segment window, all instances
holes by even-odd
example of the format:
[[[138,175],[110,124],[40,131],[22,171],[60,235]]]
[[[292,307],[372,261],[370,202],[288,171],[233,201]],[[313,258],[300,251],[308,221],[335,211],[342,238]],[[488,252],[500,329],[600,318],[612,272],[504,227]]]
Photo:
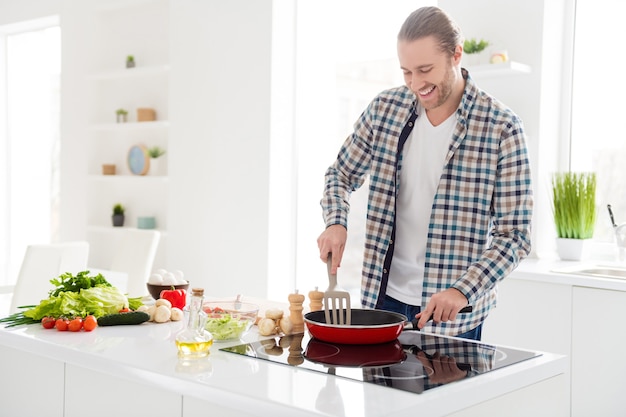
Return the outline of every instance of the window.
[[[50,27],[50,20],[45,20],[19,26],[0,28],[0,39],[6,52],[2,70],[6,75],[6,85],[3,86],[6,109],[0,120],[6,123],[1,141],[2,155],[0,178],[2,194],[9,197],[2,199],[0,233],[3,239],[0,245],[0,265],[2,269],[2,284],[12,284],[16,277],[27,245],[33,243],[46,243],[54,240],[58,229],[57,206],[58,202],[60,93],[60,29],[58,25]]]
[[[606,206],[611,203],[617,223],[626,223],[626,168],[626,142],[620,120],[623,115],[621,99],[626,95],[626,88],[621,81],[621,72],[619,44],[626,35],[626,28],[623,23],[623,18],[626,14],[626,3],[618,0],[577,0],[576,6],[571,121],[571,145],[570,166],[572,171],[594,171],[598,174],[597,201],[599,209],[594,239],[601,241],[613,241],[613,234]]]

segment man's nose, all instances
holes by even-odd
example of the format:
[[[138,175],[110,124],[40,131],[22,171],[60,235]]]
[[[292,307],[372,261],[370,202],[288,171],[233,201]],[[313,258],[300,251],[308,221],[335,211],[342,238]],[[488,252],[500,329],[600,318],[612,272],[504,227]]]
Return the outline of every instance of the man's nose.
[[[411,89],[416,92],[423,87],[424,80],[422,76],[418,74],[412,73],[410,81],[411,85]]]

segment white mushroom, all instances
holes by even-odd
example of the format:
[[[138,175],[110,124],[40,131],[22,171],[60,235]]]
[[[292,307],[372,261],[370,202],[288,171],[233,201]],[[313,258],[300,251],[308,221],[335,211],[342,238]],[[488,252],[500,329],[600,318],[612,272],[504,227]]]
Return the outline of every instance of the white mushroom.
[[[171,317],[171,308],[166,305],[161,305],[157,307],[156,306],[156,310],[154,314],[154,321],[158,323],[163,323],[169,321]]]
[[[265,311],[265,317],[268,318],[275,320],[275,321],[280,320],[283,316],[284,312],[280,309],[276,308],[270,308]]]
[[[281,318],[278,324],[281,331],[286,335],[290,335],[293,331],[293,324],[290,318],[290,316],[286,316],[282,318]]]
[[[155,303],[156,307],[159,307],[163,305],[169,308],[170,310],[172,307],[172,305],[170,301],[165,299],[157,299]]]
[[[183,319],[184,318],[184,314],[182,310],[181,309],[176,307],[172,307],[171,310],[171,315],[170,319],[173,321],[179,321]]]
[[[276,333],[276,323],[273,319],[269,318],[266,317],[261,319],[258,324],[259,334],[263,336],[267,336],[272,335]]]

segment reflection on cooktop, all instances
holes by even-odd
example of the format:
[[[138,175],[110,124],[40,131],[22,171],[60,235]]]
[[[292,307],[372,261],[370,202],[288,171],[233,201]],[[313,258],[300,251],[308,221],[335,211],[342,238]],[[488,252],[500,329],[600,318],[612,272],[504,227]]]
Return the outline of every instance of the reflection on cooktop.
[[[495,346],[461,339],[443,337],[412,331],[404,331],[397,340],[388,343],[369,345],[346,345],[329,343],[310,338],[308,334],[289,335],[221,349],[220,350],[260,359],[384,386],[419,394],[430,389],[505,367],[540,355],[539,353]]]

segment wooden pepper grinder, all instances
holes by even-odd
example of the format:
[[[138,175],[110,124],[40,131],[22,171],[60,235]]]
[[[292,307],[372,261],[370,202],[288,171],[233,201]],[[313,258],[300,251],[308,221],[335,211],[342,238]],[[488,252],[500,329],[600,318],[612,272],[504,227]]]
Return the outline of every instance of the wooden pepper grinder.
[[[315,287],[315,290],[309,292],[309,297],[310,303],[309,305],[310,311],[315,311],[322,310],[323,306],[322,304],[322,300],[324,295],[324,293],[320,291],[318,291],[318,287]]]
[[[290,304],[289,308],[290,312],[290,319],[293,325],[293,333],[304,333],[304,320],[302,310],[303,312],[303,303],[305,298],[303,294],[298,294],[298,290],[296,288],[295,293],[289,295],[288,298]]]

